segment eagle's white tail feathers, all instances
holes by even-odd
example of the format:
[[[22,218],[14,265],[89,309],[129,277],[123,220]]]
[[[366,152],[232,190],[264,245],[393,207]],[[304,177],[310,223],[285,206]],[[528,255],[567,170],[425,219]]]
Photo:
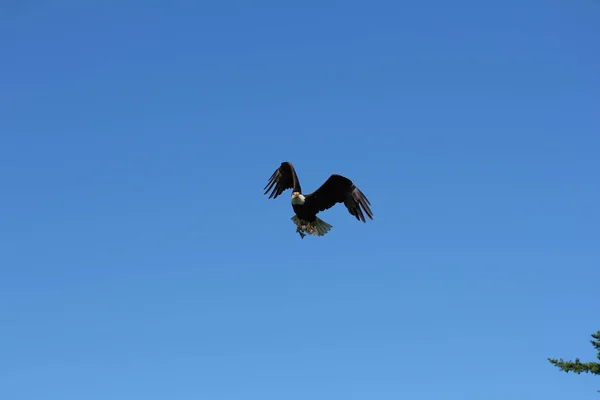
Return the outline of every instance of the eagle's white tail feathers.
[[[310,224],[311,231],[304,231],[307,233],[319,236],[323,236],[334,227],[321,219],[317,217],[315,221]],[[291,219],[296,226],[300,220],[295,214]],[[307,221],[302,220],[302,229],[306,229]]]
[[[331,230],[333,226],[329,224],[321,219],[317,217],[315,221],[311,224],[311,228],[314,230],[314,234],[318,236],[322,236],[324,235]]]

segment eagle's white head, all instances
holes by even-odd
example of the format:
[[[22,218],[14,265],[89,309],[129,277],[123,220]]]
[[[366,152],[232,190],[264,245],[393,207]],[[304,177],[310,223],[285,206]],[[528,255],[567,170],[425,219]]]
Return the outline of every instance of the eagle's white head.
[[[293,192],[292,195],[291,201],[292,205],[303,205],[305,202],[305,196],[304,196],[298,192]]]

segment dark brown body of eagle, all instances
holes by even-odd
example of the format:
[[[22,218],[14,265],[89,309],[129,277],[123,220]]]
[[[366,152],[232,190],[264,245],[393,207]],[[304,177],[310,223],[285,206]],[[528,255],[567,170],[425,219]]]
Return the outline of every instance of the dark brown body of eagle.
[[[351,215],[360,221],[366,222],[365,215],[373,221],[373,214],[370,208],[370,202],[357,186],[350,179],[334,173],[314,192],[306,195],[302,194],[301,186],[293,165],[289,162],[282,162],[278,169],[273,173],[264,189],[266,194],[270,192],[269,199],[276,198],[287,189],[292,189],[291,203],[295,214],[291,219],[297,227],[297,231],[303,239],[306,233],[322,236],[331,230],[332,226],[318,217],[318,213],[332,207],[338,203],[343,203]]]

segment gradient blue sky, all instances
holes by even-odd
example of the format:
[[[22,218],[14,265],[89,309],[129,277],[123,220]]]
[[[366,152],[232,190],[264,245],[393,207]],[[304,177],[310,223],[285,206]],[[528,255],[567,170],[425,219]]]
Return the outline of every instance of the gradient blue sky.
[[[598,377],[560,373],[545,357],[594,358],[589,335],[600,328],[600,184],[600,50],[600,3],[594,1],[511,0],[499,2],[465,1],[220,1],[63,1],[49,2],[4,0],[0,17],[0,182],[0,398],[9,400],[206,399],[214,400],[449,399],[597,399]],[[376,220],[359,224],[340,205],[321,216],[335,227],[326,237],[300,239],[293,228],[289,193],[270,201],[261,192],[273,170],[285,159],[295,163],[305,192],[315,190],[332,172],[350,176],[371,200]]]

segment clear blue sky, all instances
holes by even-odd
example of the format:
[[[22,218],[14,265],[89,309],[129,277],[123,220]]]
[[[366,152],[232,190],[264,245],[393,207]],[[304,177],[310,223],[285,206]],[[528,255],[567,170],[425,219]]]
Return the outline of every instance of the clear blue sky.
[[[0,15],[0,330],[0,398],[10,400],[173,400],[492,399],[597,399],[600,380],[595,376],[562,374],[545,357],[594,359],[589,334],[600,328],[600,181],[600,50],[600,3],[593,1],[510,0],[499,2],[430,0],[421,2],[297,1],[132,1],[70,2],[4,1]],[[272,173],[284,159],[295,163],[305,192],[314,190],[333,172],[351,177],[370,199],[376,220],[359,224],[341,205],[321,215],[335,227],[326,237],[300,239],[291,220],[290,193],[271,201],[261,191]]]

